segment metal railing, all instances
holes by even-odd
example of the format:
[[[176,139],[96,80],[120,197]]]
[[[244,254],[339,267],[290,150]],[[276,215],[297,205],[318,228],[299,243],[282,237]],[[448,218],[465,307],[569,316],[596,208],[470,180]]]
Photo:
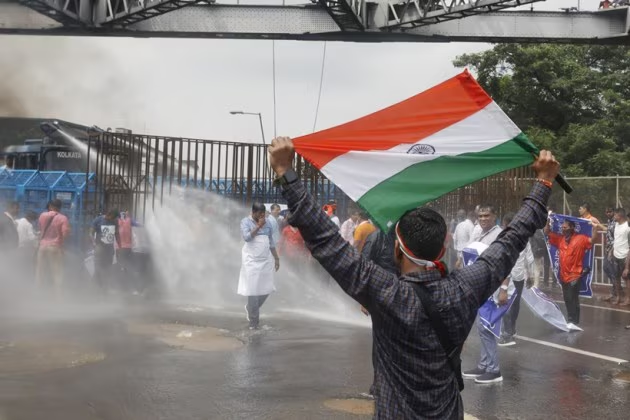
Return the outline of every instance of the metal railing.
[[[141,220],[146,217],[146,213],[164,202],[164,198],[183,188],[193,188],[220,195],[248,206],[254,201],[283,203],[281,192],[273,186],[274,175],[267,160],[266,146],[259,144],[140,135],[108,132],[100,134],[88,142],[88,153],[97,176],[96,186],[97,200],[89,217],[108,209],[114,208],[130,210]],[[312,166],[298,157],[296,169],[309,190],[322,203],[336,199],[340,211],[345,212],[349,200],[337,187]]]

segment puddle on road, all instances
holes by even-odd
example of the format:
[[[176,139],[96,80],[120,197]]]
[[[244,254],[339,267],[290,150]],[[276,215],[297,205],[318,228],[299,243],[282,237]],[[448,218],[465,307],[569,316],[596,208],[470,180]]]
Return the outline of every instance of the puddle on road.
[[[235,338],[224,335],[225,331],[215,328],[172,323],[160,323],[156,324],[146,323],[128,323],[128,331],[133,334],[137,334],[151,336],[160,341],[168,345],[173,347],[196,351],[226,351],[238,349],[243,346],[242,342]]]
[[[75,343],[62,341],[42,340],[20,340],[12,342],[0,342],[0,375],[26,374],[44,372],[59,369],[77,367],[102,361],[106,357],[103,352]]]
[[[374,401],[369,400],[352,398],[346,399],[330,399],[325,401],[324,404],[327,408],[337,411],[340,411],[352,414],[359,415],[374,415]]]
[[[351,398],[346,399],[331,399],[324,401],[324,406],[330,409],[356,415],[374,415],[374,401],[365,399]],[[478,420],[477,418],[468,414],[464,414],[464,420]]]

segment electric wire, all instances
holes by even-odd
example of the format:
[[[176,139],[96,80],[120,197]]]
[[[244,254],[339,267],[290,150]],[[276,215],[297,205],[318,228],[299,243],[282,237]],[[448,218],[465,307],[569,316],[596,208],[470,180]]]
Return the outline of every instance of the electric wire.
[[[321,100],[323,83],[325,67],[326,56],[327,42],[324,40],[322,59],[319,88],[317,103],[316,107],[314,120],[312,132],[315,132],[317,123],[320,105]]]

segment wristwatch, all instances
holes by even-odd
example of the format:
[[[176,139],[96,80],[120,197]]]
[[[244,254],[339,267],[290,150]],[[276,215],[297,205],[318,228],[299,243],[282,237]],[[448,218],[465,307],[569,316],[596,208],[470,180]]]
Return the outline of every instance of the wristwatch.
[[[292,169],[290,169],[285,172],[283,176],[279,177],[276,178],[273,182],[275,186],[282,186],[283,188],[290,184],[295,182],[298,180],[298,176],[296,172]]]
[[[500,288],[501,290],[506,291],[508,290],[508,286],[506,285],[501,285]]]

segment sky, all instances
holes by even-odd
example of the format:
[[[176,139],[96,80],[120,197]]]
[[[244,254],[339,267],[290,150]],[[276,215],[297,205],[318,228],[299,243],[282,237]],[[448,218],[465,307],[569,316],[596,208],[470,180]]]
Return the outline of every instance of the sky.
[[[140,133],[180,137],[259,142],[261,137],[259,121],[255,116],[228,114],[233,110],[262,113],[267,143],[275,134],[293,136],[313,132],[324,46],[324,42],[275,41],[276,80],[275,101],[276,116],[274,125],[274,96],[272,70],[272,41],[259,40],[157,39],[12,36],[3,35],[0,41],[0,115],[56,118],[104,128],[124,127]],[[452,62],[459,54],[484,51],[492,46],[478,43],[394,43],[366,44],[327,42],[317,130],[340,124],[386,107],[416,94],[462,71],[453,67]],[[550,0],[534,8],[556,10],[567,5],[577,5],[577,0]],[[582,0],[582,8],[595,9],[596,0]]]

